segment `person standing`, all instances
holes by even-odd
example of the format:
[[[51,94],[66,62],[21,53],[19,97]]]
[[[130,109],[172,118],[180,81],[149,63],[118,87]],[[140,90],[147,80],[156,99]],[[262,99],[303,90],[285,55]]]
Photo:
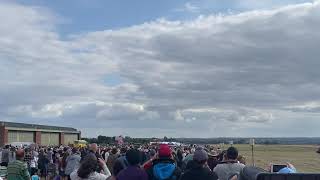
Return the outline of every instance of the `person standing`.
[[[47,168],[49,161],[47,158],[47,155],[45,154],[44,149],[40,149],[40,151],[38,161],[38,167],[40,171],[40,177],[42,178],[46,178],[47,174]]]
[[[102,159],[98,159],[92,154],[88,154],[83,160],[78,170],[73,171],[70,176],[70,179],[73,180],[105,180],[111,177],[111,174],[109,170],[106,165],[105,161]],[[100,166],[102,170],[99,172],[96,171],[98,165],[99,166]]]
[[[47,158],[49,161],[49,163],[53,163],[53,153],[54,155],[53,150],[52,148],[48,148],[47,154]]]
[[[26,148],[25,150],[24,161],[27,165],[29,173],[31,174],[31,166],[30,168],[32,156],[29,148]]]
[[[113,166],[113,175],[116,176],[117,176],[120,171],[128,167],[128,165],[129,165],[127,160],[126,157],[127,148],[123,147],[120,150],[120,157],[117,158]]]
[[[119,156],[118,154],[118,150],[117,148],[113,148],[111,151],[111,153],[108,158],[107,161],[107,165],[111,173],[114,175],[113,168],[116,160]]]
[[[65,173],[68,177],[69,180],[70,178],[70,176],[73,171],[78,168],[79,168],[80,164],[81,158],[80,154],[78,154],[78,150],[75,148],[72,149],[72,153],[71,155],[67,157],[66,161],[67,165],[66,163]]]
[[[117,177],[117,180],[148,180],[148,175],[144,170],[139,167],[141,156],[141,152],[135,149],[131,149],[126,153],[125,157],[128,162],[128,164],[129,166],[121,171],[120,172]]]
[[[175,180],[180,178],[181,174],[181,169],[176,166],[176,162],[173,160],[172,155],[172,151],[170,147],[166,144],[162,144],[159,146],[158,157],[152,161],[152,166],[146,170],[148,175],[148,179],[151,180]]]
[[[20,149],[19,148],[16,152],[16,160],[12,162],[11,161],[8,165],[7,173],[8,171],[8,176],[7,180],[28,180],[30,179],[30,175],[28,171],[27,165],[23,162],[24,158],[24,150]]]
[[[192,167],[188,170],[181,176],[180,180],[192,180],[196,179],[207,180],[217,180],[218,178],[218,176],[213,172],[209,169],[207,162],[208,158],[208,154],[207,153],[204,149],[200,148],[199,148],[195,150],[192,161],[194,162]]]
[[[34,151],[32,151],[31,159],[30,164],[30,174],[31,176],[37,173],[38,171],[38,153]]]
[[[219,164],[215,167],[213,171],[218,175],[219,179],[220,180],[228,180],[229,177],[234,174],[240,173],[240,171],[246,166],[243,164],[238,162],[237,157],[238,159],[238,150],[234,147],[229,147],[226,152],[226,155],[225,160],[223,163]]]
[[[7,167],[9,162],[9,157],[10,153],[9,149],[9,145],[6,145],[4,149],[2,150],[1,159],[1,166],[3,166]]]

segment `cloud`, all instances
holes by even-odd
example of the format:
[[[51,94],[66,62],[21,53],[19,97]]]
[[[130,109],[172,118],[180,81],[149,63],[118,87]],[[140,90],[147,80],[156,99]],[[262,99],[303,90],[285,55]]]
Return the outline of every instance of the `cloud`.
[[[288,110],[295,112],[302,112],[319,113],[320,111],[320,102],[309,102],[299,105],[290,105],[283,108],[283,109]]]
[[[259,10],[230,15],[214,15],[204,16],[188,21],[170,21],[163,19],[117,30],[109,30],[70,35],[62,39],[57,31],[56,16],[40,8],[10,3],[0,3],[0,15],[8,17],[0,25],[0,71],[0,105],[1,119],[61,125],[69,125],[88,130],[85,135],[92,136],[99,132],[106,134],[119,133],[135,136],[140,132],[144,136],[162,136],[166,135],[192,137],[227,136],[262,136],[265,129],[273,135],[285,135],[284,129],[291,121],[298,122],[292,116],[299,112],[292,112],[292,105],[303,104],[313,101],[318,102],[320,97],[319,66],[319,56],[320,2],[286,6],[271,10]],[[298,128],[302,124],[296,123],[297,133],[310,135]],[[226,131],[231,126],[233,131]],[[300,114],[299,119],[305,118]],[[111,79],[112,83],[105,81]]]
[[[182,8],[178,8],[174,10],[177,12],[184,12],[195,13],[200,12],[200,7],[199,7],[194,4],[190,2],[186,2],[183,6]]]

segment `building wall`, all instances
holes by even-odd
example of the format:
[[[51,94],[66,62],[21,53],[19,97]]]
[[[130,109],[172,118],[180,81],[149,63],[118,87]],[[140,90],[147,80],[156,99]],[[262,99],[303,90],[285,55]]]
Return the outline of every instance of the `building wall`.
[[[7,138],[8,134],[7,136],[8,131],[6,131],[5,126],[0,126],[0,146],[4,146],[2,145],[6,144],[7,140]]]
[[[36,131],[35,134],[35,143],[39,145],[41,144],[41,132],[40,131]]]
[[[34,133],[34,137],[33,141],[37,144],[41,145],[45,145],[46,142],[42,142],[41,139],[43,139],[46,134],[50,134],[50,138],[49,142],[54,141],[55,141],[53,136],[54,134],[58,134],[59,138],[58,137],[59,143],[55,143],[55,145],[59,145],[62,144],[67,145],[66,138],[69,138],[69,142],[70,141],[70,137],[65,137],[65,135],[70,135],[70,133],[66,133],[62,132],[59,133],[55,132],[42,132],[38,130],[34,129],[35,130],[29,129],[28,132],[30,132]],[[8,127],[3,126],[2,127],[0,123],[0,147],[8,143],[8,135],[11,130],[5,129]],[[81,134],[79,133],[75,133],[75,134],[79,140],[81,138]],[[24,132],[28,129],[25,129],[21,130],[12,130],[15,131],[20,132]],[[52,141],[51,139],[52,137]]]
[[[17,142],[35,142],[35,132],[33,131],[22,131],[8,130],[8,143]]]
[[[48,145],[53,146],[61,145],[60,144],[60,133],[57,133],[53,132],[55,133],[46,132],[42,132],[41,135],[41,145],[48,146]]]
[[[79,135],[77,134],[65,133],[64,136],[64,144],[66,145],[73,144],[75,140],[79,140]]]
[[[59,143],[61,146],[61,144],[65,145],[65,137],[63,131],[61,134],[60,132],[59,139]]]

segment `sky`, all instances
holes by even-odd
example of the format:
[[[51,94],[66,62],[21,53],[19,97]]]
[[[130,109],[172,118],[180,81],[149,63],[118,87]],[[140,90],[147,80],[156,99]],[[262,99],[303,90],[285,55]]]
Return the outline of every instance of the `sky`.
[[[147,0],[128,1],[124,0],[109,1],[101,0],[58,0],[54,1],[34,0],[0,0],[0,121],[8,121],[74,127],[82,131],[82,136],[93,137],[100,135],[114,136],[123,135],[134,137],[312,137],[319,136],[320,116],[320,58],[320,1],[316,0],[176,0],[151,1]]]

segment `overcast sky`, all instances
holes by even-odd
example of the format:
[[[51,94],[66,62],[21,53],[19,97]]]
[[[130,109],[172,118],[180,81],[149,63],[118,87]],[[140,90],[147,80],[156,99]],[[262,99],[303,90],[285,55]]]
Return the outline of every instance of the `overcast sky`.
[[[82,131],[83,136],[93,137],[97,135],[128,135],[134,137],[168,137],[274,136],[319,136],[320,114],[320,1],[294,0],[214,0],[180,1],[164,0],[160,1],[140,0],[135,1],[121,0],[110,1],[100,0],[59,0],[53,1],[31,0],[0,0],[0,120],[74,127]]]

